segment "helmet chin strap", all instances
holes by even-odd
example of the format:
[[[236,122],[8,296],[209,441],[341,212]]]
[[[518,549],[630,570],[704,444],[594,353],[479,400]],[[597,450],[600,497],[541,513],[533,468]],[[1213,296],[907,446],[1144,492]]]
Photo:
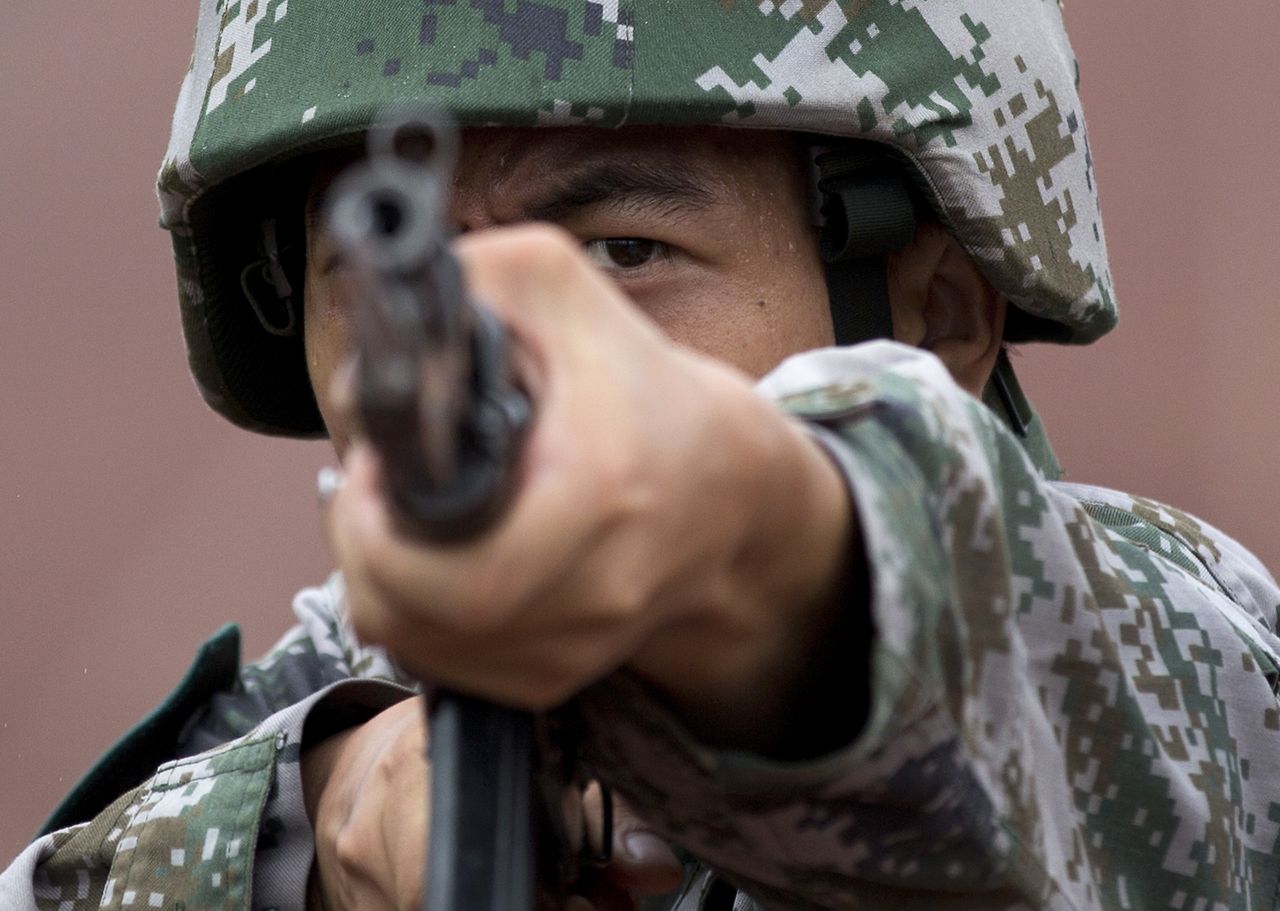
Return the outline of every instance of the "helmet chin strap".
[[[846,345],[878,338],[894,337],[886,271],[887,255],[906,246],[915,234],[916,220],[914,206],[900,169],[877,145],[853,142],[821,151],[815,156],[822,215],[821,248],[824,260],[836,344]]]
[[[840,346],[894,336],[887,280],[887,256],[905,247],[914,236],[917,220],[915,205],[902,165],[879,144],[852,141],[819,148],[814,157],[822,220],[821,240],[835,340]],[[983,397],[990,408],[1006,422],[1048,478],[1057,478],[1061,471],[1039,419],[1020,387],[1006,352],[1001,352]]]

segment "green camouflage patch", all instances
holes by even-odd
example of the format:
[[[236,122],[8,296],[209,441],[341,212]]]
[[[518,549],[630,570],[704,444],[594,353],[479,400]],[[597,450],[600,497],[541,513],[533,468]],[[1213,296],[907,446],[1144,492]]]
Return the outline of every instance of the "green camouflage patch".
[[[251,307],[240,289],[246,246],[230,239],[260,234],[262,193],[243,175],[299,152],[354,142],[388,105],[407,101],[435,103],[468,125],[715,124],[867,138],[899,148],[916,166],[950,228],[994,283],[1019,308],[1042,319],[1035,330],[1045,340],[1087,342],[1111,329],[1115,310],[1090,153],[1076,87],[1076,67],[1057,6],[1038,0],[967,0],[958,4],[900,0],[723,2],[719,0],[443,0],[352,4],[336,0],[203,0],[191,72],[185,81],[161,178],[162,221],[174,234],[190,355],[196,378],[214,407],[242,425],[274,432],[301,432],[246,394],[229,375],[256,358],[305,367],[302,358],[247,339],[217,345],[200,336],[228,322],[209,313]]]

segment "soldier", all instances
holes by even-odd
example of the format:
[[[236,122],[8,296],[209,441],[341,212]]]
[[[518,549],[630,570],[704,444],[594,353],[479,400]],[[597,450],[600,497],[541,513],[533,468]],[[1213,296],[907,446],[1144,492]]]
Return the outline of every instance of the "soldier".
[[[235,422],[261,432],[332,435],[348,477],[325,511],[342,574],[296,600],[300,623],[263,662],[237,670],[231,633],[210,642],[182,689],[89,775],[0,882],[5,907],[410,908],[418,900],[422,815],[402,793],[422,787],[409,676],[371,642],[386,643],[411,673],[512,704],[544,708],[574,696],[587,721],[592,764],[654,830],[688,854],[680,907],[1272,908],[1280,885],[1280,648],[1276,583],[1240,545],[1184,513],[1120,493],[1062,483],[1046,438],[1004,355],[1012,341],[1090,342],[1111,328],[1116,314],[1070,48],[1055,4],[858,2],[650,3],[619,0],[342,4],[205,1],[160,183],[165,224],[173,233],[191,362],[208,402]],[[377,463],[352,428],[340,378],[351,335],[340,262],[317,224],[325,186],[380,110],[400,99],[434,100],[469,125],[452,207],[469,284],[511,326],[536,415],[512,509],[493,533],[464,549],[427,549],[396,538],[382,504]],[[614,881],[639,892],[665,884],[663,856],[636,852]]]

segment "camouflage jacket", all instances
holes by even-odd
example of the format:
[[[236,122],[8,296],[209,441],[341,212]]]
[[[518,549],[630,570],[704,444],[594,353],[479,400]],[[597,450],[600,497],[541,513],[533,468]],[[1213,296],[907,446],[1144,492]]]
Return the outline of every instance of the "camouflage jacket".
[[[897,909],[1268,909],[1276,907],[1280,864],[1280,641],[1275,634],[1280,589],[1251,555],[1213,528],[1160,504],[1106,490],[1048,481],[990,411],[958,389],[934,358],[889,342],[794,357],[763,382],[762,390],[809,423],[845,471],[861,521],[872,578],[871,712],[855,741],[827,756],[796,764],[710,750],[696,741],[637,681],[620,672],[582,694],[591,758],[604,777],[660,830],[704,864],[675,901],[679,909],[730,906],[705,870],[742,891],[734,907]],[[407,693],[386,657],[356,644],[342,618],[340,580],[296,599],[301,625],[206,706],[181,737],[189,758],[173,761],[91,819],[42,838],[0,878],[0,906],[14,911],[148,908],[301,909],[312,849],[297,777],[302,724],[352,725]]]

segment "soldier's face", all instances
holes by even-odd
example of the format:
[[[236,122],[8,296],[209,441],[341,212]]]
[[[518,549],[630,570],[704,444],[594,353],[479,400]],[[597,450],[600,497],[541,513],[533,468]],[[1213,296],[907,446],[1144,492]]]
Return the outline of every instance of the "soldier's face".
[[[555,222],[581,240],[585,251],[672,340],[734,365],[753,377],[762,375],[789,354],[832,343],[832,330],[816,231],[811,225],[805,163],[793,140],[784,134],[708,128],[634,128],[612,131],[586,129],[467,130],[456,176],[453,215],[458,230],[472,231],[532,220]],[[328,397],[333,372],[352,350],[354,318],[340,295],[332,248],[321,231],[308,231],[305,331],[312,382],[335,443],[345,438]],[[314,192],[308,210],[318,208]]]

